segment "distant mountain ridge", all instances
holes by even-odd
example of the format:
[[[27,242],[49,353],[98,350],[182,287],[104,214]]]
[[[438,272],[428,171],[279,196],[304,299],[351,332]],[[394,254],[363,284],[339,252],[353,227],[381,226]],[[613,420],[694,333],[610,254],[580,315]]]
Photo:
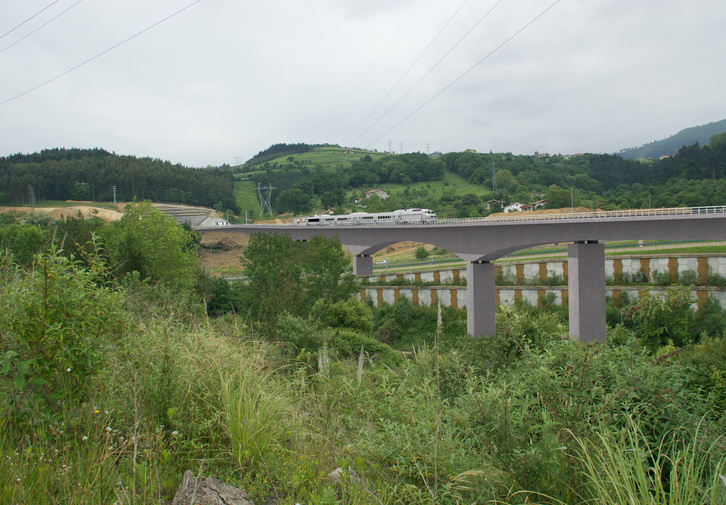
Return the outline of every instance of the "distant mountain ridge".
[[[618,154],[624,159],[647,158],[658,158],[663,156],[676,154],[681,147],[693,145],[697,142],[701,145],[708,143],[711,137],[714,135],[726,132],[726,119],[719,121],[684,129],[672,136],[665,139],[651,142],[640,147],[622,149]]]

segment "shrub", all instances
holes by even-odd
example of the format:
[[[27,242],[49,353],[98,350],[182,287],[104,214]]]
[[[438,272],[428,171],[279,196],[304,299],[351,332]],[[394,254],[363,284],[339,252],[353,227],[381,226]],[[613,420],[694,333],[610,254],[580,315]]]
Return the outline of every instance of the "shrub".
[[[492,455],[500,468],[505,468],[519,489],[535,490],[572,504],[582,487],[580,470],[572,450],[573,437],[589,438],[593,432],[618,433],[628,429],[631,419],[637,419],[639,431],[652,443],[662,439],[669,430],[692,424],[693,420],[706,414],[707,406],[698,400],[688,385],[688,369],[675,362],[665,360],[654,362],[650,356],[634,347],[624,346],[611,347],[589,346],[567,341],[551,341],[541,351],[525,346],[517,357],[496,372],[476,378],[469,388],[469,393],[460,397],[456,406],[462,410],[461,429],[472,445],[472,450]],[[715,433],[721,433],[717,422],[710,425]]]
[[[679,277],[678,281],[680,285],[691,286],[699,284],[698,279],[698,275],[696,271],[692,270],[686,270],[679,273]]]
[[[652,351],[671,342],[679,348],[697,340],[697,336],[694,332],[695,315],[691,307],[692,302],[690,292],[684,288],[668,290],[663,296],[646,293],[639,299],[637,306],[633,308],[632,321],[634,329],[642,343]]]
[[[195,240],[194,234],[177,224],[173,218],[162,213],[147,202],[127,204],[124,215],[120,220],[103,228],[102,233],[105,239],[108,256],[116,267],[119,275],[125,275],[131,272],[138,272],[140,279],[155,283],[159,282],[180,291],[190,292],[195,283],[196,272],[199,268],[199,260],[193,248]]]
[[[722,410],[726,408],[726,333],[722,336],[714,338],[705,338],[699,343],[684,350],[677,358],[680,362],[692,368],[693,389],[704,391],[716,408]]]
[[[36,407],[48,415],[56,415],[61,408],[80,403],[86,397],[89,381],[102,365],[108,345],[123,323],[121,294],[98,283],[105,274],[105,268],[96,255],[89,268],[83,268],[80,263],[71,261],[52,249],[48,254],[37,255],[33,270],[24,271],[17,268],[7,272],[5,282],[0,283],[0,385],[9,404],[4,405],[1,413],[3,417],[9,414],[8,407],[17,415],[26,416]]]
[[[373,328],[372,311],[368,305],[354,298],[331,303],[330,300],[321,298],[314,303],[310,315],[322,324],[329,327],[344,328],[361,332],[365,334],[370,334]]]
[[[351,329],[340,327],[321,327],[312,320],[288,314],[282,314],[278,319],[279,330],[278,334],[282,340],[292,345],[294,356],[305,357],[312,353],[312,358],[319,357],[320,353],[325,352],[332,353],[332,357],[345,358],[357,356],[361,349],[365,352],[377,356],[385,362],[390,363],[396,363],[400,358],[390,347],[369,336]]]
[[[653,271],[651,274],[651,283],[660,286],[667,286],[671,285],[671,279],[669,273],[665,272]]]
[[[720,287],[726,286],[726,277],[714,272],[709,268],[707,284],[710,286],[722,286]]]

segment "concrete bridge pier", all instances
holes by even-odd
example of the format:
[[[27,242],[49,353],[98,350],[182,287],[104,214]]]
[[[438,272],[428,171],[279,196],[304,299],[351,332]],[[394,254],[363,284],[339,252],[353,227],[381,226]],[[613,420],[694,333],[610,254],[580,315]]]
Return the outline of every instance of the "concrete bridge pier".
[[[495,334],[496,324],[495,268],[493,264],[487,261],[475,261],[467,264],[466,276],[467,282],[467,328],[469,335],[476,337]]]
[[[571,339],[586,342],[606,342],[606,320],[605,301],[606,293],[604,244],[593,241],[581,241],[568,245],[568,289],[569,311],[569,334]]]
[[[368,255],[354,255],[352,259],[353,259],[353,274],[360,276],[371,276],[373,273],[373,258]]]

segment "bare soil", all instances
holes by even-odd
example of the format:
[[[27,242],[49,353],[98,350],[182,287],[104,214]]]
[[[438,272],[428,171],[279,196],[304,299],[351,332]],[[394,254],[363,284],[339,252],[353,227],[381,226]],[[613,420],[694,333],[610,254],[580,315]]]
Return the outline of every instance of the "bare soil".
[[[241,269],[242,265],[240,261],[240,257],[249,241],[249,235],[238,233],[233,233],[223,230],[216,230],[212,231],[205,231],[201,236],[201,242],[200,257],[202,266],[207,271],[216,275],[223,273],[231,273],[230,271]]]
[[[87,204],[80,202],[76,205],[65,207],[37,207],[33,209],[29,207],[12,207],[0,206],[0,213],[12,212],[12,211],[20,213],[35,211],[47,213],[54,219],[58,219],[62,216],[67,216],[76,217],[80,212],[86,220],[92,217],[98,217],[107,222],[119,220],[123,215],[123,209],[126,204],[118,204],[118,210],[112,210],[96,207],[91,203]]]

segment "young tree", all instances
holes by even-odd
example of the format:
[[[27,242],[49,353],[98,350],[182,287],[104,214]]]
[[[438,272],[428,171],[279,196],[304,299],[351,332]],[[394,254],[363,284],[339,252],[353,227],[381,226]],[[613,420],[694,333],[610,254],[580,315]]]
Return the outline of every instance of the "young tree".
[[[571,205],[571,192],[556,185],[552,185],[548,190],[545,197],[546,203],[546,207],[549,209],[556,209],[570,207]]]
[[[295,315],[306,315],[317,299],[324,298],[334,302],[347,299],[356,289],[352,274],[343,275],[350,261],[345,255],[339,241],[322,237],[313,237],[309,242],[295,242],[289,235],[267,234],[259,233],[252,236],[242,259],[245,266],[245,274],[249,280],[247,287],[246,299],[253,313],[263,321],[273,325],[279,315],[286,312]]]
[[[194,249],[195,241],[193,233],[177,224],[174,219],[158,211],[149,201],[138,203],[131,203],[126,205],[124,216],[118,221],[102,229],[108,256],[118,275],[124,275],[130,272],[138,272],[141,279],[164,284],[176,290],[189,291],[193,288],[199,267],[199,260]]]

